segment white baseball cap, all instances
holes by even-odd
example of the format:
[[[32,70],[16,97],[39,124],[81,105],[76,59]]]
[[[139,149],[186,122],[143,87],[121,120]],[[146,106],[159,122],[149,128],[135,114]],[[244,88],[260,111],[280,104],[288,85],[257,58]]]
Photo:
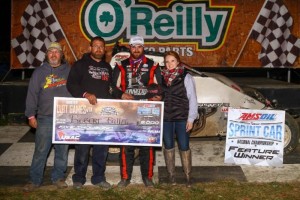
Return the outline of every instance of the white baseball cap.
[[[144,46],[144,41],[143,37],[136,35],[137,36],[132,36],[129,42],[129,45],[135,46],[136,45],[140,45]]]

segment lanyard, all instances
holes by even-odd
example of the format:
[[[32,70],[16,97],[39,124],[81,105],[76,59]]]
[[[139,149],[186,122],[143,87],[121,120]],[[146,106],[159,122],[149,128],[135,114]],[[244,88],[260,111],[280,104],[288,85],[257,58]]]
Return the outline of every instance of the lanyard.
[[[130,65],[131,67],[133,77],[134,76],[136,76],[138,70],[141,63],[142,63],[142,58],[141,60],[135,63],[131,63]]]

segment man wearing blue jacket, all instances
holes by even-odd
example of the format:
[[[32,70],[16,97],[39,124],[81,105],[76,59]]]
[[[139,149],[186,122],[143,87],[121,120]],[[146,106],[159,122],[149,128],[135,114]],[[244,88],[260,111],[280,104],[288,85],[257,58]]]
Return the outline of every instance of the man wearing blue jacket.
[[[53,109],[54,97],[69,97],[71,96],[66,87],[67,78],[70,71],[70,67],[63,59],[63,53],[61,45],[55,42],[52,42],[47,49],[45,62],[40,66],[35,69],[30,80],[28,90],[26,101],[26,107],[25,114],[28,118],[29,124],[32,128],[36,128],[35,139],[35,148],[30,170],[30,177],[28,182],[23,189],[27,192],[32,191],[41,186],[43,179],[44,170],[49,152],[52,146]],[[55,151],[54,164],[51,176],[52,183],[58,187],[56,188],[63,188],[67,187],[65,180],[65,173],[67,169],[68,149],[68,145],[60,144],[54,144]]]

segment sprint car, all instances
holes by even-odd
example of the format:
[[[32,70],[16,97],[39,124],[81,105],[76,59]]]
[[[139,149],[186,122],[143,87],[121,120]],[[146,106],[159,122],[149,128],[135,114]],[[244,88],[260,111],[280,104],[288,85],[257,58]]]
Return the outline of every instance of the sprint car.
[[[279,109],[272,102],[267,99],[258,91],[253,88],[243,88],[228,78],[220,74],[204,72],[200,72],[192,68],[186,64],[184,64],[185,68],[192,74],[195,80],[198,105],[198,118],[194,121],[194,126],[190,134],[190,137],[220,137],[218,138],[226,137],[227,125],[227,116],[229,107],[238,108],[259,110],[270,109]],[[285,155],[293,151],[297,146],[299,142],[299,126],[296,120],[286,111],[285,116],[284,152]],[[120,61],[129,57],[129,49],[123,46],[119,46],[118,43],[113,47],[112,58],[110,63],[113,68],[116,62]],[[163,54],[157,52],[145,51],[145,55],[149,58],[159,63],[160,66],[164,66]]]

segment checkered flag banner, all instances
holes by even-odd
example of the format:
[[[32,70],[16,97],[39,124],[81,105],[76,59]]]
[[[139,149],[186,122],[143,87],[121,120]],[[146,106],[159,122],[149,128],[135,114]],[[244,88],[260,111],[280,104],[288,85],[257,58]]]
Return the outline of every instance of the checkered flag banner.
[[[41,65],[45,58],[45,54],[47,49],[51,42],[55,42],[60,40],[64,38],[61,26],[57,20],[52,9],[46,0],[32,0],[25,10],[21,19],[21,23],[23,28],[23,33],[15,38],[11,40],[11,44],[21,64],[26,68],[33,67],[37,67]]]
[[[292,28],[293,20],[288,10],[281,0],[266,0],[266,1],[257,18],[256,22],[254,23],[250,37],[256,40],[262,45],[262,49],[258,57],[264,67],[268,68],[283,67],[287,67],[292,66],[295,61],[300,53],[300,40],[291,34],[290,28]]]

